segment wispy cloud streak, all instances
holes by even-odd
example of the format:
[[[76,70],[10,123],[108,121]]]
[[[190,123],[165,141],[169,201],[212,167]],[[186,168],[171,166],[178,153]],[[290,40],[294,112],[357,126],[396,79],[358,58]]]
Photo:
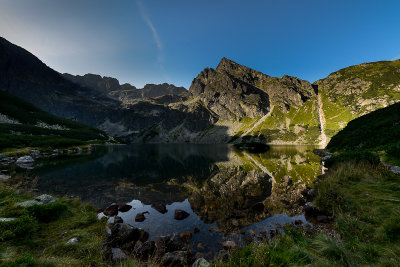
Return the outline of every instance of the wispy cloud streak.
[[[157,30],[154,26],[141,0],[136,0],[136,2],[142,17],[145,22],[150,29],[153,35],[154,40],[157,46],[158,52],[158,56],[157,58],[158,62],[161,66],[162,68],[163,58],[163,46],[160,38],[158,34]]]

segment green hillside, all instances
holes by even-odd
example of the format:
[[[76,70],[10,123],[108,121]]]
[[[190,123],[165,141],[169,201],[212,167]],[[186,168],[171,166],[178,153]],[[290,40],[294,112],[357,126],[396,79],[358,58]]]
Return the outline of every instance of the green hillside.
[[[77,122],[57,117],[47,113],[20,99],[4,92],[0,91],[0,151],[9,148],[36,147],[65,147],[85,144],[91,141],[104,141],[109,138],[104,132]]]
[[[348,123],[348,125],[332,138],[327,148],[333,151],[356,150],[360,149],[380,151],[386,151],[389,156],[393,157],[400,158],[400,103],[397,103],[390,106],[372,112],[366,115],[360,117]]]

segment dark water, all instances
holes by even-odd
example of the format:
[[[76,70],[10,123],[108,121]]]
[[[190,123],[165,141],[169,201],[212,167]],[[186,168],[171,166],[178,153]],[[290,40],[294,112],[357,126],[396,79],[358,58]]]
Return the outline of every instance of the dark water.
[[[306,186],[311,184],[321,172],[321,163],[319,157],[310,152],[314,147],[298,146],[272,146],[267,153],[253,154],[236,150],[227,145],[155,145],[144,145],[114,146],[97,146],[91,154],[70,158],[49,159],[37,162],[35,168],[29,171],[29,175],[37,177],[34,190],[58,196],[69,196],[78,197],[84,202],[90,203],[99,208],[103,208],[114,202],[124,202],[134,206],[130,211],[119,214],[125,222],[148,231],[152,240],[159,236],[177,234],[199,228],[200,232],[193,235],[190,245],[194,251],[203,252],[207,258],[211,258],[214,253],[222,248],[221,244],[223,240],[234,240],[239,244],[243,244],[255,230],[257,237],[262,238],[258,231],[276,229],[278,224],[292,223],[296,220],[302,220],[304,225],[308,224],[303,215],[302,199],[301,192]],[[190,216],[180,221],[174,219],[174,212],[178,208],[188,212]],[[154,204],[164,204],[169,212],[162,214],[153,208]],[[136,213],[148,211],[144,222],[135,222]],[[260,212],[256,204],[262,202],[266,209]],[[205,244],[205,249],[197,249],[198,242]],[[210,227],[218,228],[219,232],[209,231]]]

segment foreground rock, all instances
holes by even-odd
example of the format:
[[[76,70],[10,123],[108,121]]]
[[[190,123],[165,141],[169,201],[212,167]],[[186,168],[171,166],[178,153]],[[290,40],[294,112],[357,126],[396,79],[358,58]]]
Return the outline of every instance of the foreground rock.
[[[23,157],[19,157],[16,162],[18,164],[29,164],[34,162],[34,159],[30,156],[21,156]]]
[[[17,204],[17,206],[24,207],[29,207],[35,205],[39,205],[53,203],[55,202],[55,200],[52,196],[45,194],[43,194],[39,196],[32,200],[30,200],[23,202]]]
[[[119,211],[121,212],[125,212],[129,211],[132,207],[132,206],[127,204],[123,204],[119,206]]]
[[[114,216],[118,214],[118,212],[119,206],[116,204],[114,203],[112,204],[106,208],[103,212],[106,216]]]
[[[127,259],[128,258],[127,256],[121,249],[117,248],[111,248],[112,258],[113,261],[122,261]]]
[[[147,218],[144,216],[145,212],[141,213],[138,213],[135,218],[135,222],[142,222]]]
[[[192,267],[209,267],[210,265],[210,263],[206,260],[203,258],[199,258],[193,263]]]
[[[189,251],[176,251],[172,252],[169,252],[164,255],[161,260],[161,266],[185,266],[189,265],[191,261],[191,257],[190,253],[187,252]]]
[[[141,229],[137,228],[125,223],[117,223],[112,226],[108,235],[103,243],[102,248],[103,259],[109,260],[113,259],[113,255],[112,250],[114,248],[118,248],[124,250],[129,253],[132,253],[134,250],[137,242],[146,242],[149,236],[147,232]]]
[[[151,205],[151,207],[161,213],[161,214],[165,214],[168,210],[166,209],[166,205],[163,203],[155,203]]]

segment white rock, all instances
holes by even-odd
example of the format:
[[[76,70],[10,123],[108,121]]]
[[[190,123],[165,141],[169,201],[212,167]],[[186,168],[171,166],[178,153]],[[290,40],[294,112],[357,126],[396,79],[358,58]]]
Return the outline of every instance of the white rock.
[[[35,200],[41,202],[43,204],[54,203],[55,201],[55,200],[51,195],[45,194],[43,194],[35,198]]]
[[[79,242],[78,239],[79,238],[74,237],[70,239],[65,243],[68,244],[75,244]]]
[[[7,222],[17,219],[15,218],[0,218],[0,222]]]
[[[11,178],[11,176],[7,175],[0,174],[0,180],[7,180]]]
[[[206,260],[204,258],[200,258],[198,259],[193,263],[192,267],[209,267],[210,265],[210,263]]]
[[[55,202],[55,200],[52,196],[45,194],[44,194],[37,197],[33,200],[29,200],[24,202],[18,203],[17,206],[24,207],[29,207],[35,205],[40,205],[44,204],[53,203]]]
[[[390,171],[396,174],[400,174],[400,167],[398,166],[391,166]]]
[[[34,159],[30,156],[21,156],[23,157],[19,157],[16,162],[18,164],[24,164],[33,163],[34,161]]]

